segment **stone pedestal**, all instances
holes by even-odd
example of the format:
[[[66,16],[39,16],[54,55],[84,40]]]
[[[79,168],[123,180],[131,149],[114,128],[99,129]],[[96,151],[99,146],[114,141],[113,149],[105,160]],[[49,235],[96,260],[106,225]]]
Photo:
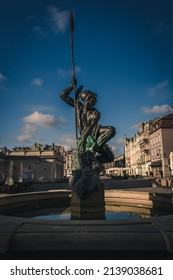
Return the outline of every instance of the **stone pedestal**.
[[[100,184],[97,191],[95,191],[87,195],[88,196],[84,199],[81,199],[79,198],[74,190],[72,191],[71,206],[71,219],[74,220],[104,220],[105,218],[105,210],[104,191],[104,186],[101,182]]]

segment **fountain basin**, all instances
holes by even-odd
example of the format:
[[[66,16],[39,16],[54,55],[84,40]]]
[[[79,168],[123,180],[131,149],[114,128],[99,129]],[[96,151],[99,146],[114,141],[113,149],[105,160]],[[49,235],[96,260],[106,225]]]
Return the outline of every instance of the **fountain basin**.
[[[119,212],[126,212],[133,213],[150,216],[163,215],[173,214],[173,193],[158,193],[118,190],[111,190],[105,190],[105,207],[106,211]],[[23,212],[33,210],[36,214],[38,209],[54,207],[65,209],[70,206],[71,198],[71,190],[53,190],[51,191],[33,192],[29,193],[9,194],[1,194],[0,199],[0,214],[16,216],[18,212]]]
[[[0,248],[1,258],[32,258],[34,252],[36,258],[60,257],[61,252],[61,259],[64,254],[69,254],[77,251],[81,254],[85,252],[102,251],[108,251],[113,253],[115,259],[121,255],[121,258],[127,258],[128,252],[133,252],[133,257],[138,254],[142,256],[147,253],[150,259],[153,253],[156,256],[162,255],[169,257],[173,255],[173,215],[169,215],[153,218],[148,218],[133,220],[120,220],[108,221],[104,220],[96,221],[77,221],[73,220],[69,221],[49,221],[33,220],[28,218],[12,217],[13,213],[25,209],[44,206],[48,207],[58,205],[70,204],[70,200],[71,192],[66,190],[8,195],[1,195],[0,202]],[[152,210],[158,208],[161,210],[166,207],[166,212],[172,213],[172,194],[163,195],[160,194],[156,195],[149,193],[126,191],[110,190],[105,192],[106,209],[115,208],[121,209],[123,205],[127,209],[130,207],[135,207],[135,213],[137,209],[148,209]]]

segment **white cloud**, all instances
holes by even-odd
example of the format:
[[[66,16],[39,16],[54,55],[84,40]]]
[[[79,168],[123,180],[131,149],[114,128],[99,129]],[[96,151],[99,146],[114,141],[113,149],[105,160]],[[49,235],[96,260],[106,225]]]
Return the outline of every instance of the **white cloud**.
[[[34,137],[38,135],[39,129],[44,129],[44,128],[48,129],[53,128],[60,128],[62,124],[63,125],[64,125],[68,124],[67,120],[62,117],[56,118],[54,115],[50,114],[44,114],[38,111],[36,111],[24,117],[23,120],[24,125],[21,129],[21,133],[20,135],[16,137],[18,141],[22,141],[27,142],[31,140]]]
[[[161,94],[163,94],[165,90],[167,90],[169,85],[169,81],[168,79],[164,81],[160,83],[159,83],[153,87],[150,87],[147,91],[147,92],[149,95],[150,96],[155,96]]]
[[[22,141],[26,142],[30,141],[31,138],[36,135],[38,131],[37,132],[37,127],[33,126],[29,124],[25,124],[22,128],[21,130],[22,134],[18,136],[17,135],[17,139],[18,141]]]
[[[0,75],[0,82],[2,82],[8,78],[6,77],[5,77],[1,72]]]
[[[60,68],[58,70],[58,76],[62,78],[67,78],[72,76],[72,70],[67,70]],[[81,68],[78,66],[76,66],[75,69],[75,74],[77,74],[81,72]]]
[[[43,80],[40,78],[34,78],[32,81],[32,85],[37,86],[39,87],[43,85]]]
[[[56,119],[54,115],[46,114],[41,113],[37,111],[36,111],[31,114],[23,118],[24,123],[32,124],[43,127],[48,127],[52,126],[51,127],[56,125]]]
[[[170,106],[166,104],[162,105],[156,105],[152,107],[143,107],[142,109],[145,114],[160,114],[173,113],[173,108]]]
[[[70,15],[69,11],[65,10],[63,11],[59,11],[61,10],[57,7],[53,6],[51,7],[49,7],[50,18],[52,25],[53,30],[57,33],[61,33],[60,32],[64,33],[68,24],[69,18],[69,13]]]
[[[25,135],[20,135],[16,137],[17,142],[18,141],[25,142],[29,142],[31,138],[31,135],[25,134],[27,135],[23,134]]]
[[[31,125],[26,123],[22,128],[21,130],[23,134],[34,135],[35,135],[35,134],[37,130],[37,128]]]

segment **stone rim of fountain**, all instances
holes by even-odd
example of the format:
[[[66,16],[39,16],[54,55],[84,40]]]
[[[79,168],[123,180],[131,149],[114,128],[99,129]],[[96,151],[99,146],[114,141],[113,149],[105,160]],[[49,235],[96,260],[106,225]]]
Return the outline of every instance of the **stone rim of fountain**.
[[[173,215],[165,216],[154,218],[145,218],[141,220],[137,220],[125,221],[127,220],[109,221],[104,220],[97,221],[93,220],[73,221],[50,221],[32,220],[28,218],[22,218],[3,215],[0,215],[0,254],[3,255],[10,252],[28,252],[36,251],[44,253],[52,251],[52,252],[66,250],[93,250],[136,251],[160,251],[173,253]],[[27,201],[33,201],[33,197],[39,198],[39,201],[51,200],[51,198],[58,199],[68,198],[70,201],[71,191],[67,190],[56,190],[58,191],[38,192],[28,193],[26,194],[4,195],[0,198],[1,206],[6,204],[11,201],[8,206],[14,204],[15,199],[16,201],[23,200],[24,204]],[[128,191],[117,191],[110,190],[105,191],[107,200],[111,197],[122,199],[124,199],[123,194],[126,198],[130,195]],[[143,194],[146,198],[147,197],[146,193],[130,191],[131,198],[133,193],[136,197],[138,193],[140,197]]]

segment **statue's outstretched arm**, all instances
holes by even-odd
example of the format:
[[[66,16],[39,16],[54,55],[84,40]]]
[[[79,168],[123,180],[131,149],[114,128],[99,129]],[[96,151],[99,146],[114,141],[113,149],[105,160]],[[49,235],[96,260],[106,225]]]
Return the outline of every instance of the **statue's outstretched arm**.
[[[73,89],[73,85],[70,86],[63,90],[60,94],[61,99],[68,104],[73,107],[74,107],[74,100],[73,98],[69,96],[71,92]]]

